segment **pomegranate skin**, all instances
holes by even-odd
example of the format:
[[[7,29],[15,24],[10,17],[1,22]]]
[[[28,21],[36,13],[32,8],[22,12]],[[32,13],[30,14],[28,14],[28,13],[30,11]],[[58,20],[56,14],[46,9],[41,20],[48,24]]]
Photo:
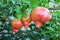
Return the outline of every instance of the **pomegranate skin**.
[[[22,26],[22,21],[17,19],[13,19],[11,23],[13,35],[14,34],[17,32],[18,32],[18,31]]]
[[[51,18],[50,17],[51,15],[48,9],[44,7],[39,7],[35,8],[32,12],[31,17],[32,21],[36,22],[37,21],[45,22],[50,20]]]
[[[27,28],[28,28],[28,27],[30,23],[28,22],[24,22],[24,27]]]
[[[47,8],[43,7],[37,7],[33,9],[31,15],[32,22],[33,21],[34,21],[36,25],[37,21],[41,22],[37,24],[43,23],[42,24],[50,20],[51,18],[51,14]]]
[[[13,19],[15,20],[12,20],[11,24],[12,28],[19,29],[22,27],[22,21],[17,19]]]

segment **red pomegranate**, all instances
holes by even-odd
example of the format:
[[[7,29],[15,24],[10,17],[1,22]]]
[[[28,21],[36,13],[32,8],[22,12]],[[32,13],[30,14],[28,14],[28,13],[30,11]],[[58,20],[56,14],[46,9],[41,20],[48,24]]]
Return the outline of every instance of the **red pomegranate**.
[[[37,28],[41,27],[41,25],[47,21],[49,21],[51,19],[51,15],[48,9],[44,7],[37,7],[33,9],[32,12],[31,17],[32,21],[34,21],[36,25],[36,27],[39,27]]]
[[[27,18],[23,17],[22,16],[22,21],[25,28],[27,28],[29,25],[31,20],[30,16],[25,17]]]
[[[22,26],[22,21],[17,19],[13,19],[11,23],[13,33],[19,32],[18,31]]]

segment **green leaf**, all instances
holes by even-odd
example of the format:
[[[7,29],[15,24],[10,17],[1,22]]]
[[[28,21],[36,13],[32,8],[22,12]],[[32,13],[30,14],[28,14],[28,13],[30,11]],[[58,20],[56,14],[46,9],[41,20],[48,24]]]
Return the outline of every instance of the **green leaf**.
[[[28,5],[26,4],[24,4],[21,8],[22,13],[23,12],[26,11]]]
[[[45,7],[49,8],[49,3],[47,3],[46,2]]]
[[[38,5],[39,1],[37,0],[32,0],[30,4],[31,7],[34,7]]]
[[[23,15],[26,19],[27,15],[25,12]]]
[[[15,11],[17,12],[15,13],[20,13],[20,7],[18,6],[16,6],[14,10]]]
[[[58,26],[58,30],[60,33],[60,26]]]
[[[60,0],[53,0],[56,2],[60,2]]]
[[[21,2],[25,3],[30,4],[31,0],[21,0]]]
[[[45,27],[49,30],[55,32],[54,28],[50,27]]]
[[[44,31],[42,32],[40,33],[42,34],[51,33],[51,31]]]
[[[17,13],[15,14],[16,18],[18,18],[20,21],[22,17],[22,14],[21,13]]]
[[[13,4],[15,4],[17,0],[11,0]]]

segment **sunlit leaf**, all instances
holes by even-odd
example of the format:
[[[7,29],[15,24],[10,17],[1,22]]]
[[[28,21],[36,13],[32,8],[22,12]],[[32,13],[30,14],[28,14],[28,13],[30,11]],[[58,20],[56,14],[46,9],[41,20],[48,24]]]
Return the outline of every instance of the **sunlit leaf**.
[[[49,30],[55,32],[54,28],[50,27],[45,27]]]

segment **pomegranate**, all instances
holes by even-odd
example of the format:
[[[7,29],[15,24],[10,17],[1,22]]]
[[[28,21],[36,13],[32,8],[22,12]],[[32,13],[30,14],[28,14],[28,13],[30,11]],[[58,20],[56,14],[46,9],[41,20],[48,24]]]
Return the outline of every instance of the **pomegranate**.
[[[30,16],[25,17],[27,18],[23,17],[22,16],[22,21],[25,28],[27,28],[29,25],[31,20]]]
[[[37,28],[38,26],[38,28],[42,26],[42,24],[50,20],[51,19],[51,15],[48,9],[44,7],[37,7],[33,9],[31,14],[31,18],[33,22],[34,21],[36,25]]]
[[[19,32],[18,31],[22,26],[22,21],[17,19],[13,19],[11,23],[13,33]]]

